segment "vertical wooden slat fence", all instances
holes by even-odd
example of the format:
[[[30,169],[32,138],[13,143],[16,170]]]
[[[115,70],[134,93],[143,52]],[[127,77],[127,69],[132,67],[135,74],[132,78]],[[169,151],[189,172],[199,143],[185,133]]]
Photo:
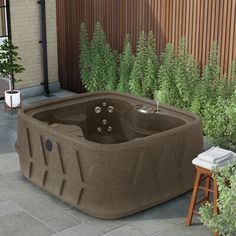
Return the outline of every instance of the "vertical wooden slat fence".
[[[191,54],[199,61],[201,66],[207,63],[210,46],[213,41],[219,42],[220,62],[222,73],[226,72],[228,67],[232,60],[236,60],[236,0],[57,0],[58,49],[59,57],[59,75],[62,88],[69,89],[78,92],[82,91],[81,82],[79,78],[79,69],[78,65],[79,49],[79,27],[82,22],[86,22],[90,36],[92,33],[96,22],[100,20],[107,35],[107,41],[111,44],[113,49],[120,51],[122,50],[125,34],[129,33],[135,49],[139,33],[143,30],[146,32],[153,31],[157,39],[156,45],[158,54],[163,51],[167,42],[177,45],[181,37],[185,36],[188,41],[188,47]]]

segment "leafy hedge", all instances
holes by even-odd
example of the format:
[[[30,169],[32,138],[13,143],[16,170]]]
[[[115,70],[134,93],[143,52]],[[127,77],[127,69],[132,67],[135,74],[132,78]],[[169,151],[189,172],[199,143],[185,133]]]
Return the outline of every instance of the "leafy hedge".
[[[164,51],[158,59],[156,52],[156,39],[151,31],[148,35],[141,31],[137,45],[137,52],[133,53],[132,45],[128,34],[124,41],[124,51],[119,55],[112,51],[111,47],[106,41],[105,35],[100,23],[97,23],[91,40],[89,39],[85,23],[81,25],[80,36],[80,70],[82,82],[87,91],[104,90],[116,90],[146,97],[153,98],[153,93],[158,94],[158,99],[164,103],[191,111],[201,116],[203,121],[204,134],[210,137],[212,141],[223,146],[228,146],[232,144],[236,144],[236,63],[232,62],[228,75],[221,76],[218,58],[218,50],[217,43],[213,43],[210,50],[208,63],[203,69],[202,75],[201,73],[198,64],[188,52],[186,38],[181,39],[176,53],[172,44],[168,43]]]

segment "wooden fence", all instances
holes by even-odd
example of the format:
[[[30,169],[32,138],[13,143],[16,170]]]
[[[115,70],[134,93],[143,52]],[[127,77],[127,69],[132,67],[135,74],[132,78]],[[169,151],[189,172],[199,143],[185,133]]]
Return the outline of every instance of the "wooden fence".
[[[231,61],[236,59],[236,0],[57,0],[58,49],[59,57],[59,75],[62,88],[69,89],[77,92],[81,92],[82,88],[79,76],[78,60],[79,54],[79,28],[81,23],[86,22],[90,36],[96,22],[100,21],[106,33],[108,42],[112,45],[113,49],[122,50],[125,34],[129,33],[135,47],[139,33],[143,30],[146,32],[151,31],[155,33],[157,40],[157,52],[161,53],[164,49],[166,43],[171,42],[176,45],[182,36],[187,37],[189,50],[194,57],[202,65],[206,64],[210,46],[213,41],[218,41],[220,54],[220,64],[223,72],[226,72]]]

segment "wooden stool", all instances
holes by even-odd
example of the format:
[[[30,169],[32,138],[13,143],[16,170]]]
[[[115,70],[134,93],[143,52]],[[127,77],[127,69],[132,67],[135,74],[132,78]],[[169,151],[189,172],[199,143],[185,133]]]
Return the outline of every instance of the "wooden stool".
[[[195,214],[199,215],[199,212],[194,210],[196,205],[200,204],[201,203],[205,203],[210,200],[209,199],[210,192],[213,193],[213,211],[218,214],[217,200],[218,198],[218,189],[216,181],[212,178],[212,174],[211,170],[207,169],[197,166],[195,166],[196,170],[196,175],[195,182],[190,205],[187,219],[186,224],[188,226],[192,225],[192,220],[193,214]],[[205,193],[205,197],[196,202],[199,189],[204,191]],[[200,185],[203,180],[205,180],[205,187],[200,186]],[[218,232],[214,232],[214,236],[218,236]],[[213,182],[213,189],[211,189],[211,182]]]

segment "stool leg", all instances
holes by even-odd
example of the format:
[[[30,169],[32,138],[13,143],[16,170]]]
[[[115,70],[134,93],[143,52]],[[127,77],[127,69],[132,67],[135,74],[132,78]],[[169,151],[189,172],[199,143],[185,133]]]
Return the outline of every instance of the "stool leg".
[[[195,206],[198,190],[199,185],[200,183],[200,179],[201,175],[199,171],[197,169],[196,177],[194,185],[194,187],[193,191],[190,205],[187,219],[186,224],[188,226],[190,226],[192,222],[193,212]]]
[[[206,189],[210,189],[211,180],[209,175],[206,179],[205,186]],[[206,190],[205,193],[205,199],[206,197],[205,204],[208,200],[209,202],[209,196],[210,192]]]
[[[217,206],[218,192],[218,188],[216,180],[214,180],[213,183],[214,187],[213,200],[213,209],[214,213],[218,214],[219,212],[219,210]],[[215,231],[214,234],[214,236],[218,236],[218,231]]]

